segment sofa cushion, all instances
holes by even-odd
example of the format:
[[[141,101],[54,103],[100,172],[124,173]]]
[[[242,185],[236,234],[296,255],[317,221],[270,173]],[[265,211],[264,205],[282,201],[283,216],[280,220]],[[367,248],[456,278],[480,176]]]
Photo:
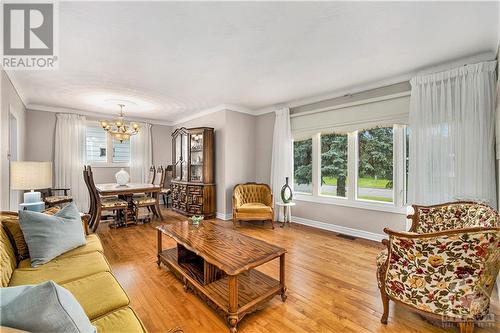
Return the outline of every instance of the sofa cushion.
[[[146,332],[145,328],[140,320],[132,309],[127,307],[114,311],[96,320],[92,321],[92,323],[97,329],[98,333],[122,333],[129,332],[131,333]]]
[[[33,268],[19,268],[15,270],[10,281],[9,285],[13,286],[25,284],[37,284],[45,281],[52,280],[58,283],[65,283],[94,274],[111,270],[103,254],[99,252],[92,252],[65,258],[57,258],[46,264]]]
[[[110,272],[103,272],[92,275],[66,283],[62,284],[62,286],[70,291],[76,298],[84,310],[88,317],[92,320],[116,309],[129,305],[129,298],[115,278]]]
[[[62,254],[79,246],[85,245],[85,237],[80,214],[75,204],[71,203],[52,216],[46,214],[30,211],[19,211],[19,222],[24,235],[25,240],[28,246],[32,267],[36,267],[49,261]]]
[[[0,240],[1,244],[0,249],[0,262],[1,286],[4,287],[8,286],[10,280],[13,273],[17,266],[17,262],[15,254],[14,249],[9,238],[5,229],[2,222],[0,226]]]
[[[237,211],[241,213],[248,213],[263,214],[270,213],[272,212],[272,208],[261,203],[246,203],[237,208]]]
[[[16,297],[0,308],[1,312],[0,320],[2,325],[32,332],[57,332],[94,333],[96,330],[73,295],[66,289],[58,285],[52,281],[47,282],[27,288]]]

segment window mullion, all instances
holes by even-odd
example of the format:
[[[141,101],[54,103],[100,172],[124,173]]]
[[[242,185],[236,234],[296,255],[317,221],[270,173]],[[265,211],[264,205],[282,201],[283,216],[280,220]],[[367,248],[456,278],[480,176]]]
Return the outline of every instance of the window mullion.
[[[397,207],[402,207],[404,204],[404,188],[405,166],[405,146],[404,125],[394,125],[393,158],[393,172],[394,182],[393,186],[394,196],[394,202]]]
[[[111,165],[113,160],[112,153],[113,146],[112,143],[113,141],[111,137],[107,132],[106,134],[106,139],[107,153],[106,151],[107,163],[109,165]]]
[[[347,196],[348,200],[356,200],[357,176],[357,131],[348,133],[348,180],[347,189],[348,187]]]
[[[319,196],[321,184],[321,152],[320,133],[316,133],[312,138],[312,192],[313,196]]]

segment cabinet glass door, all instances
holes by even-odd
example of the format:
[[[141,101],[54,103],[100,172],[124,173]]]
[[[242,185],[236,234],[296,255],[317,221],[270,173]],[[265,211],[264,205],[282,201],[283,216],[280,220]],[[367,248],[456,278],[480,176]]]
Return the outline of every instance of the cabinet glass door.
[[[182,148],[181,149],[182,153],[181,168],[181,180],[183,181],[187,181],[188,177],[188,171],[187,167],[188,159],[188,135],[183,133],[181,136],[181,144]]]
[[[203,172],[203,166],[204,162],[203,157],[203,133],[194,133],[196,134],[191,134],[190,139],[190,164],[191,168],[190,173],[190,181],[195,182],[202,182]]]
[[[175,168],[175,179],[180,181],[181,177],[181,164],[182,160],[181,149],[181,137],[182,136],[178,135],[175,138],[175,162],[174,160]]]

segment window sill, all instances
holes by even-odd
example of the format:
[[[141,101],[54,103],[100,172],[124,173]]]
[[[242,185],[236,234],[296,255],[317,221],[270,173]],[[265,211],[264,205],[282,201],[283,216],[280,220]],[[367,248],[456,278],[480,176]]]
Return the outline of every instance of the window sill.
[[[115,163],[111,164],[107,163],[90,163],[91,167],[94,168],[129,168],[129,164],[125,163]]]
[[[298,201],[315,203],[320,204],[325,204],[342,206],[363,209],[386,212],[407,215],[407,210],[406,206],[400,207],[395,206],[393,203],[373,202],[366,200],[358,200],[354,201],[346,198],[323,196],[325,195],[315,196],[309,194],[295,193],[294,200]]]

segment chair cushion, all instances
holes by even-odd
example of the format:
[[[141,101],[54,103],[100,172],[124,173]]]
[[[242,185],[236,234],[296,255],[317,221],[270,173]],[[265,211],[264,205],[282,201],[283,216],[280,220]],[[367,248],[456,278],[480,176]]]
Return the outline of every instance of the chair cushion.
[[[72,196],[48,196],[44,198],[44,201],[48,204],[53,204],[69,202],[73,200]]]
[[[261,203],[245,203],[247,204],[243,204],[237,208],[237,211],[243,213],[250,213],[263,214],[272,212],[272,208]]]
[[[129,332],[131,333],[146,332],[145,328],[140,320],[132,309],[127,307],[114,311],[98,319],[93,321],[92,323],[97,329],[98,333],[122,333]]]
[[[26,242],[28,246],[32,268],[45,263],[66,252],[86,243],[80,214],[75,203],[71,203],[52,216],[37,212],[24,210],[19,212],[19,222]]]
[[[27,288],[16,297],[6,304],[1,306],[1,324],[6,326],[28,331],[33,332],[68,332],[91,333],[96,332],[96,328],[91,324],[89,319],[76,299],[68,290],[58,285],[52,281],[47,282]]]
[[[387,260],[388,254],[388,250],[386,249],[384,250],[383,250],[377,255],[376,260],[377,268],[380,268]]]
[[[35,284],[46,281],[52,280],[58,283],[65,283],[94,274],[102,272],[109,272],[110,268],[103,254],[99,252],[93,252],[60,259],[57,258],[48,263],[35,268],[31,267],[25,268],[24,260],[13,273],[8,286],[13,286],[25,284]]]
[[[113,275],[109,272],[102,272],[66,283],[62,284],[62,286],[70,291],[75,297],[83,308],[87,316],[92,320],[116,309],[129,305],[129,299],[128,297]]]
[[[110,198],[101,198],[101,206],[106,208],[119,207],[127,207],[128,205],[127,201],[112,197]]]
[[[135,205],[139,205],[154,204],[156,203],[156,199],[152,197],[146,197],[148,196],[144,197],[133,198],[133,202]]]

